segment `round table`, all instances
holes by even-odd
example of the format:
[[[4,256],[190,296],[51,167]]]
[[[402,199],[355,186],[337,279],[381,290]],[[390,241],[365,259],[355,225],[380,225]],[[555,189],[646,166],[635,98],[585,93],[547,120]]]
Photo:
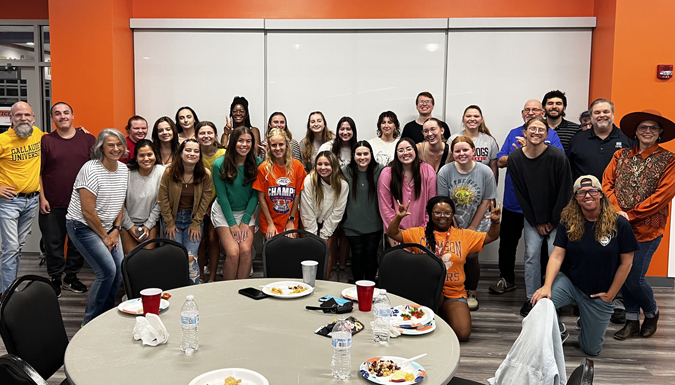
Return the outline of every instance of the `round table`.
[[[136,318],[113,309],[99,316],[76,333],[66,351],[64,368],[68,379],[73,385],[104,384],[187,384],[201,373],[224,368],[246,368],[262,374],[272,385],[344,383],[332,378],[330,368],[332,353],[331,339],[313,333],[317,329],[333,320],[337,315],[304,309],[306,305],[318,306],[320,297],[327,295],[340,296],[342,290],[353,285],[317,280],[313,293],[304,297],[293,299],[268,298],[257,300],[238,294],[238,289],[282,281],[278,279],[248,279],[204,284],[171,290],[170,307],[159,315],[170,335],[168,343],[156,347],[146,346],[131,337]],[[425,369],[428,376],[421,382],[428,385],[447,384],[457,369],[460,357],[459,342],[451,328],[436,315],[436,330],[426,335],[392,338],[388,346],[381,346],[372,341],[372,313],[358,311],[355,302],[354,311],[346,315],[355,317],[365,325],[365,329],[354,335],[351,354],[352,370],[349,382],[371,383],[360,376],[359,365],[368,358],[385,355],[408,358],[424,353],[429,354],[418,361]],[[180,310],[187,294],[193,294],[200,311],[199,336],[199,349],[192,356],[180,352]],[[388,294],[393,306],[411,303],[403,297]]]

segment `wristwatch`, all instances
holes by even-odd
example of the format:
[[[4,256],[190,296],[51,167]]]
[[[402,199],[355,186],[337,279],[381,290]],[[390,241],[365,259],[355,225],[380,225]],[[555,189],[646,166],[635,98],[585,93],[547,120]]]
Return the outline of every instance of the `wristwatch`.
[[[117,232],[121,232],[122,227],[120,226],[113,226],[111,230],[111,231],[115,229],[119,231]]]
[[[295,221],[295,217],[293,216],[289,216],[289,221],[294,222]]]

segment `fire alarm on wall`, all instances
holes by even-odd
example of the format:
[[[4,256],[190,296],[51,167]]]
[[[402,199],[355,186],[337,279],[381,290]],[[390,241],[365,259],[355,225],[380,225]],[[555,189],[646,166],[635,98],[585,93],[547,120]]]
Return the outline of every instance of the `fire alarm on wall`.
[[[657,78],[662,79],[669,79],[672,77],[673,73],[673,65],[658,65],[657,68]]]

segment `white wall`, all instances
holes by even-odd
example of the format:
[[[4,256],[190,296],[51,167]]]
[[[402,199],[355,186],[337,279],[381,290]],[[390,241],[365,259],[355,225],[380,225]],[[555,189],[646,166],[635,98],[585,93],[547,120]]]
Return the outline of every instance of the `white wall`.
[[[420,91],[431,91],[436,100],[435,116],[445,120],[453,132],[459,132],[462,112],[469,104],[478,104],[483,110],[486,123],[501,146],[509,130],[523,123],[519,113],[527,99],[540,99],[549,89],[565,90],[569,101],[567,117],[575,121],[588,104],[591,39],[595,18],[495,18],[491,19],[389,19],[375,20],[133,19],[136,87],[136,112],[153,121],[163,115],[173,116],[180,105],[191,105],[202,120],[212,120],[221,127],[233,96],[244,95],[250,101],[252,124],[264,130],[269,113],[279,110],[286,113],[294,138],[303,138],[308,114],[315,110],[322,110],[332,131],[341,116],[348,115],[356,120],[359,140],[375,137],[377,116],[384,110],[396,111],[402,126],[416,117],[415,98]],[[481,254],[481,261],[497,262],[497,242]]]

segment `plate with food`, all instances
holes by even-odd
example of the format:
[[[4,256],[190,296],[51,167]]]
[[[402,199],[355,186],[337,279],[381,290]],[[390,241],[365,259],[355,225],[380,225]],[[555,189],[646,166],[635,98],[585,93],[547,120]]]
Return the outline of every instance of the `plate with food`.
[[[123,302],[118,305],[118,310],[124,313],[134,315],[143,315],[143,307],[141,298],[137,298],[129,300]],[[169,305],[169,301],[164,299],[160,299],[160,312],[164,311],[164,310],[168,309]]]
[[[425,378],[426,373],[423,367],[415,361],[404,362],[405,358],[389,356],[383,356],[381,357],[374,357],[365,361],[360,367],[360,373],[366,379],[377,384],[390,384],[394,383],[407,384],[415,384],[420,382]]]
[[[435,319],[431,318],[433,319],[428,323],[414,328],[402,327],[397,327],[397,330],[403,335],[415,336],[427,334],[433,332],[436,328],[436,324]]]
[[[342,291],[341,294],[344,298],[354,301],[358,301],[357,295],[356,286],[352,286],[352,287],[347,288]],[[376,299],[379,294],[379,289],[375,288],[374,290],[373,297],[373,301]]]
[[[391,319],[392,325],[399,327],[416,328],[429,323],[434,317],[434,312],[427,307],[414,304],[410,304],[406,305],[399,305],[392,308]]]
[[[281,282],[276,282],[265,285],[262,289],[263,293],[273,297],[286,299],[302,297],[311,294],[313,291],[313,287],[302,282],[294,281],[279,281]]]
[[[269,385],[269,381],[263,376],[255,371],[239,368],[228,368],[226,369],[220,369],[205,373],[193,379],[188,385]]]

